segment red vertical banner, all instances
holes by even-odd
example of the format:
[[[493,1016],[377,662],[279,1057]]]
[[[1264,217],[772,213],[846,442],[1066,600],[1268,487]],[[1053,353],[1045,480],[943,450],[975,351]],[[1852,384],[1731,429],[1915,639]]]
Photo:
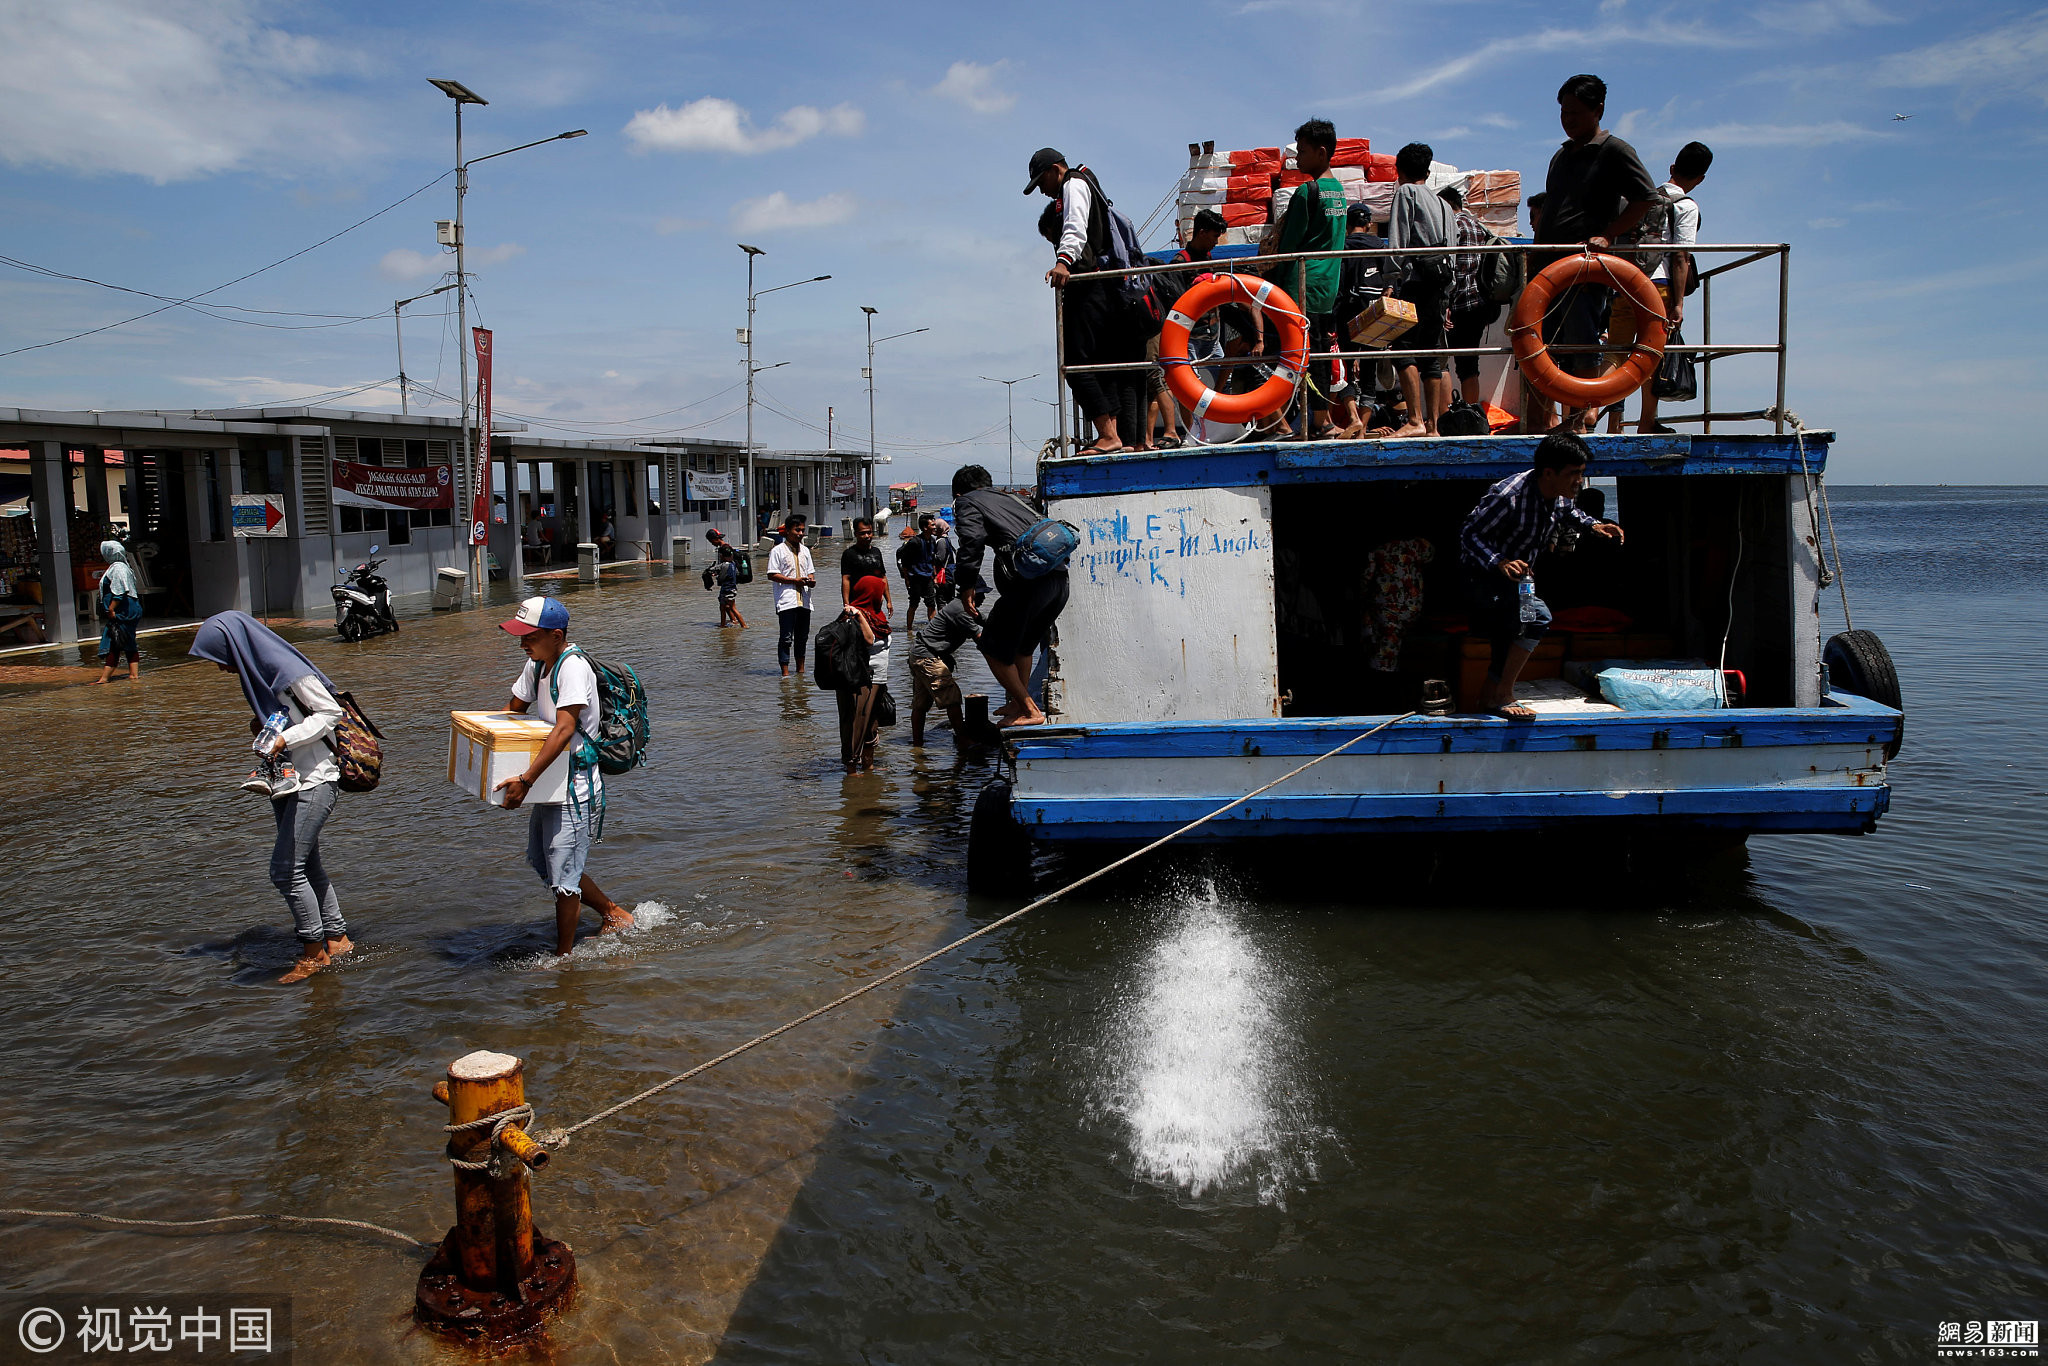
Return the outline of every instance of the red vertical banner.
[[[486,544],[492,494],[491,457],[492,334],[487,328],[472,328],[477,366],[477,445],[472,456],[472,499],[470,544],[477,547]]]

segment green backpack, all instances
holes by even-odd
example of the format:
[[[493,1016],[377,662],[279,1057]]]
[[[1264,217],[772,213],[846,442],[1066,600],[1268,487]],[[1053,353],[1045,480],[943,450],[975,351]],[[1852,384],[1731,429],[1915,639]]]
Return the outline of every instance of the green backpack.
[[[582,655],[591,666],[596,678],[600,712],[595,740],[580,731],[572,762],[616,777],[646,763],[646,748],[650,732],[647,696],[636,671],[629,665],[609,664],[589,655],[581,646],[572,645],[563,651],[562,659],[573,653]],[[550,700],[559,705],[559,658],[550,676]]]

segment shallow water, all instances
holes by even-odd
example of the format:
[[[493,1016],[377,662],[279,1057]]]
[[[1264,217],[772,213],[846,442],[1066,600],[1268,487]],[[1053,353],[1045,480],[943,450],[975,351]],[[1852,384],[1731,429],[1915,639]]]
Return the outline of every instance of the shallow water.
[[[1747,856],[1628,882],[1596,840],[1570,840],[1526,866],[1445,870],[1425,903],[1387,900],[1368,866],[1299,879],[1196,854],[1043,911],[578,1140],[534,1184],[540,1224],[578,1249],[583,1293],[535,1357],[564,1361],[1924,1360],[1942,1320],[2048,1317],[2048,1207],[2038,1139],[2048,1054],[2048,880],[2039,680],[2048,657],[2048,490],[1842,490],[1834,498],[1852,609],[1897,655],[1911,715],[1890,813],[1874,837],[1755,839]],[[723,634],[694,579],[660,577],[570,594],[579,637],[644,667],[658,710],[656,766],[621,781],[593,872],[640,923],[553,965],[548,898],[524,865],[522,823],[445,783],[445,711],[499,704],[519,657],[482,612],[412,622],[397,638],[305,646],[392,734],[387,787],[341,804],[328,851],[362,954],[294,991],[269,985],[293,949],[265,872],[268,812],[239,792],[242,701],[219,673],[153,659],[142,684],[0,696],[0,774],[14,837],[0,928],[1,1117],[17,1140],[8,1202],[168,1217],[263,1209],[365,1218],[436,1238],[451,1215],[432,1080],[473,1047],[520,1053],[545,1126],[576,1119],[1009,909],[964,897],[964,807],[986,770],[891,736],[879,776],[840,776],[830,699],[778,680],[765,592],[744,601],[753,629]],[[456,1360],[407,1326],[418,1256],[368,1239],[274,1232],[174,1239],[25,1222],[0,1242],[6,1289],[272,1288],[295,1294],[304,1361]]]

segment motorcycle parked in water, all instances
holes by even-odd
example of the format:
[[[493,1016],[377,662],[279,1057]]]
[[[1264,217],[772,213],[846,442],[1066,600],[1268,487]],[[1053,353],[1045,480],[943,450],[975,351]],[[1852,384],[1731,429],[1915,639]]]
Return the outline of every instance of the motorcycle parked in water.
[[[395,632],[400,628],[391,607],[388,583],[374,571],[384,562],[373,558],[359,564],[343,575],[342,580],[331,588],[336,607],[336,630],[343,639],[352,642],[386,632]],[[374,557],[381,547],[373,545],[369,553]]]

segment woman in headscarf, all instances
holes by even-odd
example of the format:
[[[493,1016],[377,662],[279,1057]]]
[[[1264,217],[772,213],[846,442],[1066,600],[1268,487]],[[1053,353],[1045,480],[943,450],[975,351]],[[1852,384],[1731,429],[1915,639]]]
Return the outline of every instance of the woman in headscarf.
[[[869,650],[871,682],[863,688],[837,690],[837,696],[842,759],[848,773],[872,770],[879,727],[875,719],[876,700],[887,679],[891,625],[887,613],[888,584],[882,577],[869,575],[854,581],[845,614],[857,620]]]
[[[117,658],[125,656],[129,680],[139,678],[139,659],[136,640],[136,624],[143,613],[139,586],[124,547],[116,540],[106,540],[100,546],[100,556],[109,565],[100,582],[98,601],[103,624],[100,646],[103,668],[96,684],[105,684],[111,679]]]
[[[344,714],[331,692],[331,682],[295,648],[246,613],[230,610],[207,619],[197,631],[190,653],[236,675],[253,714],[251,730],[259,733],[265,720],[281,710],[289,723],[269,753],[289,760],[296,784],[277,783],[271,790],[276,834],[269,875],[290,908],[301,950],[294,966],[278,980],[288,983],[303,980],[353,950],[335,891],[323,868],[319,850],[320,834],[337,801],[339,767],[328,741]]]

